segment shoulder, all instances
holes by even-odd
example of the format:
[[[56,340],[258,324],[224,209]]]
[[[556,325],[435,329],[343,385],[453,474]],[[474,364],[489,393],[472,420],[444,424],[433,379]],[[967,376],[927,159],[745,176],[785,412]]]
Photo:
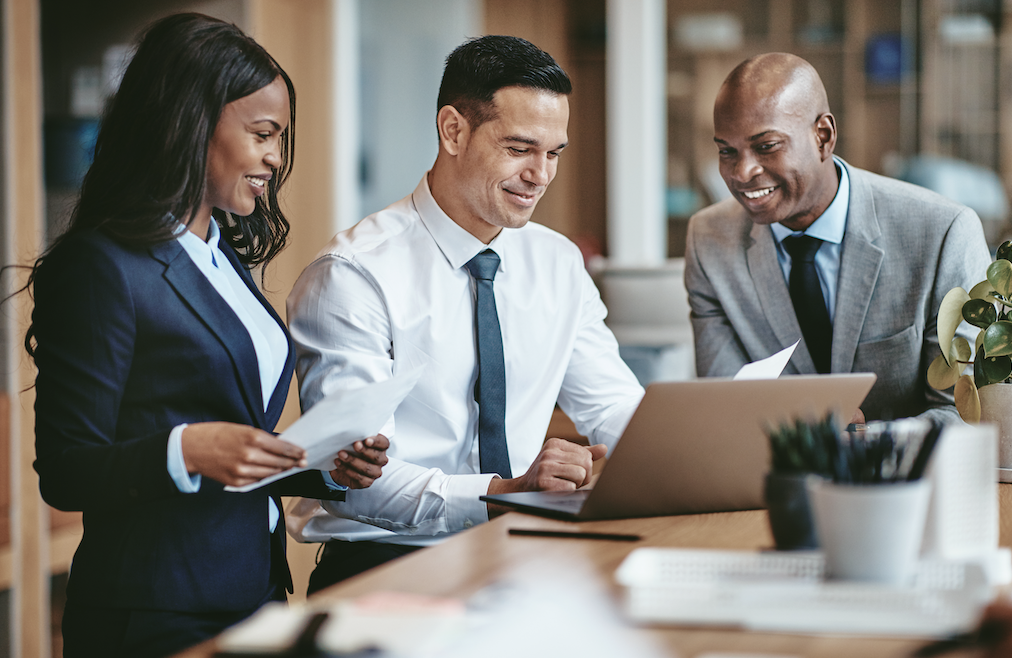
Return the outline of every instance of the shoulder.
[[[965,206],[926,188],[914,184],[880,175],[848,165],[848,171],[851,181],[851,202],[860,201],[863,195],[869,197],[874,204],[877,213],[901,213],[907,216],[916,214],[923,219],[931,219],[954,218],[962,213],[973,212]]]
[[[84,280],[119,273],[135,270],[139,262],[152,261],[146,248],[133,248],[123,245],[101,232],[89,229],[72,233],[60,238],[50,252],[44,256],[38,270],[37,281],[53,276],[69,276],[77,280]]]
[[[735,199],[729,198],[705,208],[694,214],[689,221],[687,236],[686,255],[699,255],[718,251],[742,251],[752,244],[752,232],[755,226]]]
[[[410,240],[413,232],[421,228],[420,218],[409,196],[385,208],[364,218],[351,228],[337,233],[320,252],[317,257],[336,256],[353,260],[361,255],[381,250],[386,246],[395,245]]]

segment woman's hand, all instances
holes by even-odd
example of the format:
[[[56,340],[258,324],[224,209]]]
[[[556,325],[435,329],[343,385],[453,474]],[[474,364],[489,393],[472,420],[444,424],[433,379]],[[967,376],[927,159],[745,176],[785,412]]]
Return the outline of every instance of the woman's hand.
[[[187,472],[209,477],[228,486],[243,486],[291,468],[306,466],[306,454],[303,449],[280,439],[267,432],[249,426],[225,422],[208,422],[188,425],[182,432],[182,450]]]
[[[335,462],[336,469],[329,472],[336,483],[354,489],[363,489],[369,487],[382,473],[381,467],[388,463],[386,452],[389,446],[389,439],[381,434],[353,443],[354,452],[340,451]]]

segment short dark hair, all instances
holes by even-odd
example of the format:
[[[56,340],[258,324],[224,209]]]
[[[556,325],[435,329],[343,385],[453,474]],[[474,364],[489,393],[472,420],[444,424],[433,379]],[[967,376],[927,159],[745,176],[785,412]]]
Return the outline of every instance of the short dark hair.
[[[271,260],[284,246],[290,226],[279,207],[276,194],[290,174],[294,156],[295,92],[291,80],[276,61],[256,42],[232,24],[200,14],[190,13],[171,15],[152,24],[142,36],[118,90],[105,112],[97,139],[94,161],[83,181],[80,196],[66,233],[88,228],[100,230],[121,243],[140,246],[172,239],[176,223],[194,215],[205,196],[206,164],[209,144],[225,105],[255,92],[282,77],[290,97],[290,124],[281,137],[281,165],[249,217],[237,217],[216,208],[213,213],[229,243],[238,250],[240,259],[250,266]]]
[[[472,130],[495,117],[494,94],[502,88],[517,86],[549,91],[556,94],[567,95],[572,92],[572,84],[569,77],[550,55],[527,40],[515,36],[490,35],[468,40],[453,51],[447,58],[437,100],[437,111],[447,105],[451,105],[468,121]]]

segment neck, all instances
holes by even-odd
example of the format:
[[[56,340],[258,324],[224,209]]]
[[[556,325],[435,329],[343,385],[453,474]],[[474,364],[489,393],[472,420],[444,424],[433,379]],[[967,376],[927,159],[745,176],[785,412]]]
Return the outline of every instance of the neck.
[[[487,245],[502,231],[501,227],[493,225],[474,215],[464,201],[457,192],[459,188],[453,183],[456,179],[450,165],[444,162],[442,158],[438,157],[427,177],[430,192],[442,211],[459,226]]]
[[[211,207],[202,204],[195,215],[190,217],[186,224],[189,231],[193,233],[203,241],[206,241],[209,231],[210,223],[212,220]]]

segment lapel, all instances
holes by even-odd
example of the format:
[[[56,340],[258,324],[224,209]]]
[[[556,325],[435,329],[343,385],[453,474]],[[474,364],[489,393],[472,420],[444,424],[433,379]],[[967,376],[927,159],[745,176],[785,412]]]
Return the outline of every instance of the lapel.
[[[746,257],[749,270],[756,294],[767,322],[771,328],[781,349],[793,344],[801,335],[800,327],[797,321],[790,295],[776,252],[776,248],[772,233],[768,226],[753,224],[751,231],[752,244],[747,250]],[[788,372],[815,372],[815,366],[806,348],[800,345],[787,365]]]
[[[844,163],[850,176],[851,196],[848,210],[847,225],[842,246],[840,269],[837,285],[837,301],[834,321],[831,372],[851,372],[857,347],[884,256],[884,250],[874,244],[881,234],[870,186],[862,172]]]
[[[246,328],[176,241],[172,240],[150,247],[153,258],[167,265],[163,277],[228,352],[237,373],[241,391],[250,415],[257,427],[271,429],[267,424],[263,408],[258,363],[253,345]]]
[[[248,288],[278,324],[286,336],[288,347],[288,352],[284,369],[267,407],[266,416],[268,423],[267,427],[272,429],[280,419],[281,414],[288,397],[289,383],[293,375],[296,355],[293,344],[284,321],[279,317],[274,308],[262,294],[254,282],[251,274],[247,268],[239,261],[236,252],[227,244],[223,234],[219,241],[219,248],[226,256]],[[258,377],[258,390],[263,390],[259,385],[259,374]]]

